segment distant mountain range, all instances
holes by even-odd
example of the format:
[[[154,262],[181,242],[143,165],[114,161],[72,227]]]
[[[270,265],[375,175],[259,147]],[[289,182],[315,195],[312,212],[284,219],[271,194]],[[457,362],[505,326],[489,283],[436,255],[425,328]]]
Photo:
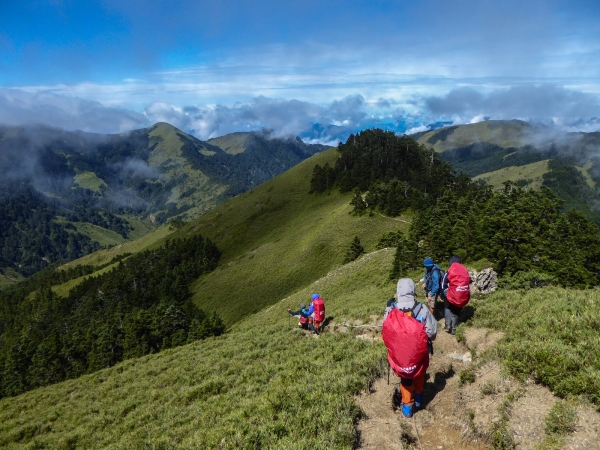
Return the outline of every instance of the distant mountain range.
[[[521,187],[538,188],[542,186],[548,187],[564,201],[566,210],[575,208],[600,225],[600,132],[584,133],[566,133],[547,126],[516,120],[508,121],[485,121],[474,124],[451,126],[412,135],[418,142],[439,152],[444,160],[451,163],[455,170],[464,172],[477,180],[499,187],[506,181],[512,181]]]
[[[328,147],[305,144],[298,138],[275,138],[268,131],[231,134],[204,142],[166,123],[159,123],[151,127],[115,135],[103,135],[68,131],[42,126],[14,127],[0,127],[0,267],[28,275],[57,260],[72,259],[102,246],[117,244],[142,235],[156,226],[173,218],[186,221],[196,218],[226,199],[247,191]]]

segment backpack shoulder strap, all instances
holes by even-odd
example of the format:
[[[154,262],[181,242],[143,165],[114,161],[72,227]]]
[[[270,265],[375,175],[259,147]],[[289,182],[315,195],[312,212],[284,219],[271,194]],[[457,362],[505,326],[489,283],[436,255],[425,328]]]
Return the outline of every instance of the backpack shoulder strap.
[[[415,300],[415,303],[411,311],[412,313],[412,317],[416,319],[418,317],[418,313],[420,312],[423,305],[423,304]]]

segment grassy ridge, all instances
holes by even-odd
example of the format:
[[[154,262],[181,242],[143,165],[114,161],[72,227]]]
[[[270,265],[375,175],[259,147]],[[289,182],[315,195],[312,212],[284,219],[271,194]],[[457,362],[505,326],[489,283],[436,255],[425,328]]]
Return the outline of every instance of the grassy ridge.
[[[385,352],[382,344],[356,339],[352,333],[324,333],[317,339],[298,330],[287,314],[286,307],[295,307],[315,290],[326,298],[327,315],[339,320],[349,320],[382,313],[386,299],[394,292],[394,285],[386,279],[393,255],[393,250],[381,250],[337,269],[316,283],[273,306],[239,323],[225,336],[210,339],[135,360],[130,360],[93,374],[0,401],[0,446],[42,448],[278,448],[352,448],[356,438],[354,423],[360,413],[352,397],[382,371]]]
[[[126,253],[134,253],[142,251],[152,246],[158,246],[163,239],[170,235],[174,231],[167,225],[166,225],[134,241],[124,243],[108,249],[101,250],[64,264],[61,268],[68,269],[80,265],[90,265],[97,266],[102,265],[110,261],[116,256]]]
[[[548,171],[548,160],[541,161],[521,166],[512,166],[489,172],[473,177],[473,180],[483,180],[488,184],[496,188],[502,188],[502,183],[509,180],[515,182],[518,180],[533,180],[527,185],[532,188],[540,188],[542,184],[543,180],[542,176]]]
[[[293,169],[263,184],[249,192],[228,201],[181,229],[175,236],[183,237],[195,232],[211,238],[223,253],[220,266],[216,271],[200,279],[193,287],[197,306],[206,311],[216,311],[229,325],[304,287],[342,264],[346,252],[354,237],[358,235],[367,252],[374,250],[378,240],[384,232],[407,228],[408,222],[379,215],[357,217],[349,215],[352,208],[349,204],[353,194],[326,193],[322,194],[308,194],[314,164],[332,163],[337,157],[336,150],[329,150],[304,161]]]
[[[471,124],[447,127],[417,134],[417,141],[429,147],[433,147],[438,152],[460,147],[464,147],[479,142],[489,142],[504,148],[516,147],[520,147],[528,144],[534,142],[535,134],[541,126],[537,125],[532,125],[522,121],[516,120],[489,120]]]

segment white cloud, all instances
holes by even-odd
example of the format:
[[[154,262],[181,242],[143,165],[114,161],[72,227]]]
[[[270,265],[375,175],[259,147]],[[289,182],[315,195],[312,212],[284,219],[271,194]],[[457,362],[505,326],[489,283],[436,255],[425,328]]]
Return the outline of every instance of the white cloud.
[[[454,89],[443,96],[433,96],[425,98],[424,104],[432,117],[449,119],[456,123],[473,123],[488,119],[518,119],[543,123],[565,129],[579,128],[589,130],[594,127],[589,124],[597,124],[600,116],[600,98],[597,94],[587,93],[551,84],[524,84],[510,87],[506,89],[497,89],[490,92],[484,93],[472,88],[462,88]]]
[[[127,131],[149,125],[146,117],[139,113],[122,108],[114,107],[107,107],[98,102],[88,100],[81,98],[54,94],[56,93],[42,91],[34,93],[29,93],[22,90],[0,88],[0,123],[8,125],[20,125],[34,123],[43,124],[69,130],[78,130],[102,133],[113,133]]]

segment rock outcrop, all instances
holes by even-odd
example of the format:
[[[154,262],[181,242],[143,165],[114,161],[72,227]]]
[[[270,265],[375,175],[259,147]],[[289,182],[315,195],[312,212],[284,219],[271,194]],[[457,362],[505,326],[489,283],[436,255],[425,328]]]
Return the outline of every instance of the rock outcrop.
[[[487,268],[478,272],[474,270],[470,270],[469,273],[472,281],[471,288],[471,292],[475,293],[476,292],[487,294],[493,292],[496,288],[498,284],[498,277],[496,272],[491,268]]]

